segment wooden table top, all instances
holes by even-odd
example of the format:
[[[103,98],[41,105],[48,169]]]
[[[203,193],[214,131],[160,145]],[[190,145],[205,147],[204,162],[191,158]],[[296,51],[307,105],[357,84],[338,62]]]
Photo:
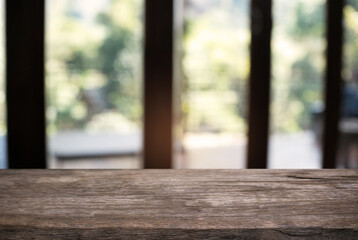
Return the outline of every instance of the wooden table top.
[[[0,239],[130,239],[289,239],[358,239],[358,170],[174,170],[1,170],[0,175]]]

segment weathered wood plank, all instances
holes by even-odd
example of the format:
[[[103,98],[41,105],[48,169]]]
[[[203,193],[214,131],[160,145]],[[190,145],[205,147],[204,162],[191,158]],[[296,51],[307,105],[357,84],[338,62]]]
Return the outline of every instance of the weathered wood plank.
[[[313,170],[309,171],[251,170],[104,170],[31,170],[2,170],[0,174],[0,239],[111,239],[115,238],[132,239],[261,239],[358,239],[358,170]]]

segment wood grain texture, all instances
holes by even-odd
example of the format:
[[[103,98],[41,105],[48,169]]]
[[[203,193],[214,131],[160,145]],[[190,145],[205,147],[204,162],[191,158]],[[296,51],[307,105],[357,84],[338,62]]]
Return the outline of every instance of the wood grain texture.
[[[315,170],[309,171],[257,170],[37,170],[2,170],[0,174],[0,239],[237,239],[358,239],[358,170]]]

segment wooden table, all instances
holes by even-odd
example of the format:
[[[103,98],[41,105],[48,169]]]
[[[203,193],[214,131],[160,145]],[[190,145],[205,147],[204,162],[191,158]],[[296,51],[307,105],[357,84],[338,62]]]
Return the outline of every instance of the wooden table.
[[[278,170],[85,170],[2,170],[0,174],[0,239],[171,239],[346,239],[358,239],[358,171],[354,170],[294,171]]]

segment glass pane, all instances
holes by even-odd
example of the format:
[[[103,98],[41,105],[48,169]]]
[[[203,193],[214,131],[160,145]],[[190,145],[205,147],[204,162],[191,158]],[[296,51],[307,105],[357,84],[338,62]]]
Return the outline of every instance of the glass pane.
[[[142,37],[143,29],[142,16],[143,0],[47,0],[46,30],[47,70],[46,80],[47,90],[47,130],[51,159],[49,164],[51,168],[137,168],[141,166],[139,155],[141,149],[142,127],[142,106],[141,102],[142,72]]]
[[[357,40],[358,34],[358,0],[347,0],[347,4],[344,9],[344,15],[345,37],[343,57],[344,61],[343,79],[344,79],[342,102],[342,113],[340,125],[340,147],[338,153],[338,167],[351,168],[358,168],[358,44]]]
[[[5,35],[4,33],[5,29],[4,22],[5,24],[4,17],[4,0],[0,0],[0,169],[4,169],[7,168],[6,147],[6,113],[5,90],[5,54],[5,48],[4,43]]]
[[[185,19],[184,34],[184,57],[183,61],[184,75],[182,90],[182,124],[184,131],[182,142],[183,146],[183,155],[178,167],[183,168],[245,168],[246,134],[247,129],[246,122],[246,87],[249,69],[249,42],[250,38],[249,23],[249,0],[189,0],[185,2],[184,15]]]
[[[320,147],[322,106],[323,92],[323,82],[325,59],[324,53],[326,45],[325,40],[325,0],[273,0],[274,6],[273,10],[274,24],[272,36],[272,83],[271,118],[271,129],[269,163],[269,168],[321,168]]]

